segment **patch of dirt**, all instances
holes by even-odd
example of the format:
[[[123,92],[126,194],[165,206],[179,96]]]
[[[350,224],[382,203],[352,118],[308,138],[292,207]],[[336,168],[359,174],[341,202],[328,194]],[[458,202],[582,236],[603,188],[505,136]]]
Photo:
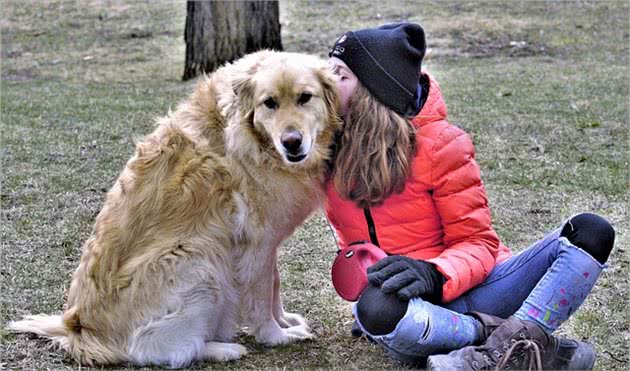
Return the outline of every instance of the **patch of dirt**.
[[[483,35],[468,34],[463,32],[452,32],[448,35],[435,35],[429,46],[432,50],[432,57],[443,58],[463,57],[474,58],[482,58],[503,57],[516,58],[536,56],[555,56],[558,51],[544,43],[538,41],[534,41],[526,37],[510,37],[509,35],[498,37]]]
[[[474,39],[472,40],[465,40],[465,45],[462,49],[462,53],[474,58],[488,58],[498,56],[516,57],[514,58],[542,55],[552,56],[554,54],[550,47],[542,43],[529,42],[525,40],[514,40],[504,39],[500,40],[492,39]]]
[[[27,69],[13,70],[9,72],[2,71],[1,76],[1,81],[29,81],[33,80],[36,75],[34,69]]]
[[[134,29],[123,35],[123,38],[130,39],[137,39],[152,38],[154,35],[153,31],[151,30],[134,28]]]

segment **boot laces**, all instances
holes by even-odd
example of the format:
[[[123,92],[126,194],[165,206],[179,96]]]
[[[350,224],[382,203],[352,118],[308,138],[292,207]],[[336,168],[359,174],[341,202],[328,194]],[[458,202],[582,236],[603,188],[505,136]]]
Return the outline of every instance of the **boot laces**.
[[[480,358],[471,360],[471,366],[474,371],[481,370],[488,370],[497,365],[497,363],[490,355],[492,350],[488,349],[481,349],[480,354],[481,352]],[[501,353],[494,350],[493,354],[496,359],[501,359]]]
[[[497,365],[495,370],[497,371],[505,369],[509,362],[511,357],[515,351],[519,348],[524,352],[529,354],[529,361],[528,370],[542,370],[541,352],[538,344],[534,341],[525,339],[514,342],[511,347],[510,347]]]

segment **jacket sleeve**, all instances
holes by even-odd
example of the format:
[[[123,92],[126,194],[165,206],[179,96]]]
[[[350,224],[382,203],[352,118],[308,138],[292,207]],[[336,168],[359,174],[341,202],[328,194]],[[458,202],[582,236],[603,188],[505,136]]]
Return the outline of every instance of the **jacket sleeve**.
[[[491,215],[484,186],[481,180],[479,167],[474,158],[474,146],[468,135],[456,126],[448,126],[442,132],[433,145],[431,179],[433,187],[433,198],[443,226],[445,249],[439,256],[427,260],[437,266],[446,279],[443,289],[443,302],[450,302],[471,288],[481,283],[495,266],[500,244],[498,237],[491,225]]]

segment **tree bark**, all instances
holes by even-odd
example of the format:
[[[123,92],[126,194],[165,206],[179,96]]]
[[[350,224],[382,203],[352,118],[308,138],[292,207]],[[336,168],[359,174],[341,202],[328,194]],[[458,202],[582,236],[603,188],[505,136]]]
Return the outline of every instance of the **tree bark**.
[[[277,50],[282,50],[280,30],[278,1],[187,1],[187,15],[185,28],[186,58],[183,79],[186,80],[194,77],[201,73],[210,72],[226,62],[234,60],[248,53],[267,48]]]

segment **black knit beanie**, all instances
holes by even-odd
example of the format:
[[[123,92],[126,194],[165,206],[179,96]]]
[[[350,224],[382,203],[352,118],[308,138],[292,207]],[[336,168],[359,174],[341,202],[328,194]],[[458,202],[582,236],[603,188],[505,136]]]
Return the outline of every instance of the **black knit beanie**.
[[[376,99],[403,116],[409,117],[417,115],[424,100],[422,89],[419,83],[421,63],[426,51],[426,44],[424,31],[420,25],[412,23],[395,23],[384,25],[380,27],[347,32],[338,39],[329,53],[329,57],[336,57],[342,60]]]

